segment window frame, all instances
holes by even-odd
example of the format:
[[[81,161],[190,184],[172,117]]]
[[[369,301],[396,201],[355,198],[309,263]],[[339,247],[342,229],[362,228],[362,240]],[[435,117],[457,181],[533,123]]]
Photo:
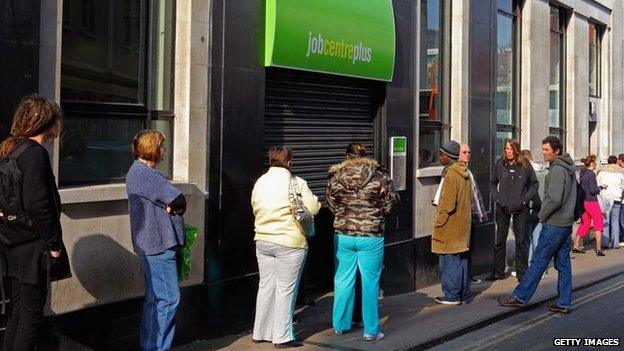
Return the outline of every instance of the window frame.
[[[438,141],[441,146],[450,139],[450,132],[451,128],[450,117],[450,80],[451,78],[449,54],[451,50],[451,0],[439,0],[440,6],[440,44],[439,42],[440,58],[439,73],[440,81],[438,91],[438,97],[440,101],[439,119],[433,120],[421,119],[420,114],[420,94],[421,90],[419,77],[418,85],[416,90],[418,105],[418,121],[419,127],[418,144],[420,149],[421,132],[425,131],[438,133]],[[440,165],[438,158],[439,150],[437,149],[431,151],[432,162],[418,163],[419,169]],[[419,26],[418,40],[421,44],[417,54],[418,66],[421,64],[422,42],[422,31]],[[418,1],[417,5],[420,12],[422,2]],[[420,75],[424,74],[421,70]]]
[[[596,50],[596,56],[595,60],[596,70],[595,94],[592,94],[591,90],[593,85],[591,81],[591,66],[588,62],[588,75],[590,79],[589,84],[589,96],[595,98],[602,98],[602,42],[603,36],[605,31],[603,25],[596,22],[589,20],[589,26],[595,28],[595,41],[594,46]],[[591,57],[592,47],[592,43],[588,37],[589,52]]]
[[[146,31],[141,44],[143,53],[140,64],[142,72],[138,88],[139,92],[136,103],[63,100],[61,95],[61,106],[65,114],[78,119],[86,117],[101,118],[121,118],[129,120],[143,120],[142,129],[150,128],[153,120],[168,120],[172,125],[171,145],[175,146],[175,114],[174,110],[175,102],[175,60],[171,59],[170,68],[171,75],[170,84],[170,109],[166,110],[151,109],[152,68],[153,46],[153,28],[154,0],[136,0],[145,4],[139,25]],[[121,183],[124,179],[111,179],[75,181],[64,181],[59,177],[59,188],[78,186],[99,185]],[[164,1],[171,1],[172,35],[171,54],[173,58],[176,51],[176,22],[177,0],[160,0]],[[172,181],[174,172],[173,150],[167,150],[170,158],[172,173],[166,177]]]
[[[499,133],[511,133],[513,139],[518,139],[520,136],[521,128],[519,115],[521,92],[520,80],[521,58],[521,21],[522,17],[520,1],[512,0],[512,13],[504,8],[497,2],[496,7],[496,15],[497,33],[498,33],[498,20],[500,15],[512,19],[512,43],[513,53],[512,68],[511,101],[511,124],[500,124],[496,118],[498,109],[497,106],[497,92],[498,86],[497,82],[498,76],[498,39],[497,34],[495,38],[496,48],[494,55],[494,63],[495,67],[494,84],[495,89],[494,104],[496,132],[495,135]]]
[[[565,8],[551,2],[550,4],[550,8],[556,8],[559,12],[559,25],[557,29],[553,29],[551,25],[549,32],[551,34],[555,33],[559,35],[560,44],[559,49],[560,58],[559,71],[559,127],[553,127],[549,125],[549,134],[554,135],[559,137],[563,145],[565,145],[566,139],[566,87],[567,77],[566,72],[567,42],[567,25],[569,18],[569,11]],[[550,95],[550,87],[548,92]]]

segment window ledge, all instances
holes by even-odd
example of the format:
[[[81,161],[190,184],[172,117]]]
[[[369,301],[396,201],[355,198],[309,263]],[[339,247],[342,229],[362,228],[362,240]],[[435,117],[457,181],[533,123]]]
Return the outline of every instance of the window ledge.
[[[119,184],[112,184],[88,186],[69,188],[60,189],[59,192],[62,204],[75,204],[96,202],[115,201],[127,200],[127,196],[125,184],[121,183]],[[195,194],[198,190],[197,186],[193,183],[173,182],[173,185],[181,191],[185,195]]]
[[[444,168],[444,166],[430,166],[432,167],[427,167],[422,169],[418,169],[416,172],[416,176],[419,178],[432,177],[440,177]]]

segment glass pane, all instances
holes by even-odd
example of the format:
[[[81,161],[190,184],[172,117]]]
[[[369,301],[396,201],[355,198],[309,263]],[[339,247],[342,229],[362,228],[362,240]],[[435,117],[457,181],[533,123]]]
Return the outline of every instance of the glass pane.
[[[156,168],[162,171],[167,178],[172,178],[173,172],[173,120],[151,120],[151,128],[157,130],[161,132],[165,135],[165,143],[164,145],[166,150],[164,158],[161,162]]]
[[[562,39],[560,34],[556,32],[550,32],[550,71],[549,94],[549,127],[561,127],[561,112],[560,114],[561,99],[560,95],[561,89],[561,76],[562,63],[561,59],[562,47]]]
[[[441,25],[442,21],[441,4],[440,0],[421,1],[421,23],[420,68],[419,113],[419,118],[427,120],[440,120],[441,99],[440,95],[441,71]]]
[[[152,54],[152,66],[151,109],[163,111],[173,111],[172,102],[173,53],[174,34],[173,1],[169,0],[153,0],[152,35],[152,41],[153,45]]]
[[[590,23],[589,28],[589,87],[590,95],[598,95],[598,79],[599,57],[599,53],[597,45],[598,38],[596,25]]]
[[[513,112],[513,98],[514,94],[513,89],[514,53],[514,22],[512,18],[498,14],[498,21],[497,46],[496,62],[497,68],[496,76],[497,88],[496,96],[497,124],[503,124],[510,125],[514,124]]]
[[[506,12],[511,13],[513,12],[513,0],[498,0],[497,3],[498,8]]]
[[[560,31],[560,13],[559,8],[555,7],[550,7],[550,29],[556,31]]]
[[[419,137],[419,168],[427,167],[433,164],[438,164],[439,162],[438,157],[439,153],[439,149],[442,145],[441,144],[441,130],[429,130],[420,128]]]
[[[81,1],[72,1],[71,5],[65,8],[72,13],[62,15],[67,19],[71,19],[71,26],[64,26],[62,36],[61,97],[63,101],[112,102],[123,103],[139,103],[143,98],[141,93],[144,80],[143,73],[143,65],[145,33],[144,29],[145,0],[85,0]]]
[[[501,158],[504,147],[504,143],[506,139],[510,139],[514,137],[512,132],[502,132],[498,131],[497,134],[495,149],[495,158]]]
[[[59,181],[62,185],[66,185],[114,181],[123,181],[133,159],[130,151],[133,136],[143,128],[143,121],[139,119],[106,118],[88,117],[74,118],[65,116],[64,121],[64,130],[61,136],[60,145],[59,166],[60,170]]]

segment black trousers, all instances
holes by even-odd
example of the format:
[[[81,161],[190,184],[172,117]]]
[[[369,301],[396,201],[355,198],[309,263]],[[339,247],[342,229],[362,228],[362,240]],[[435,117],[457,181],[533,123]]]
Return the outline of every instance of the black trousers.
[[[30,351],[34,350],[36,345],[40,327],[43,321],[43,310],[46,302],[47,294],[47,286],[44,284],[36,285],[20,283],[17,279],[10,278],[10,282],[11,296],[10,294],[11,304],[4,340],[3,351]]]
[[[510,214],[497,207],[496,212],[496,235],[494,249],[494,275],[498,277],[504,277],[506,265],[506,243],[509,230],[510,220],[513,219],[513,231],[515,239],[515,269],[518,281],[521,280],[528,267],[528,249],[525,242],[526,228],[527,222],[529,215],[529,210],[525,208],[522,212]]]

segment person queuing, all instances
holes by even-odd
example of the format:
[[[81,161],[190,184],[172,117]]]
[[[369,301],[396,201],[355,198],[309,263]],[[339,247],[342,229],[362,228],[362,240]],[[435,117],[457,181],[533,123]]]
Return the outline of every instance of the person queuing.
[[[529,161],[535,172],[538,183],[538,191],[531,200],[529,204],[529,208],[530,210],[526,229],[525,240],[530,240],[528,255],[528,262],[530,263],[536,247],[538,243],[539,235],[541,228],[538,215],[541,208],[541,204],[544,200],[545,178],[549,171],[548,166],[534,161],[531,150],[525,149],[522,152],[525,159]],[[545,278],[546,273],[544,275]]]
[[[600,192],[599,199],[603,205],[604,217],[606,221],[603,234],[607,240],[603,247],[619,249],[620,227],[620,216],[622,201],[622,195],[624,191],[624,172],[617,164],[617,157],[614,155],[610,155],[607,160],[608,164],[601,168],[597,176],[597,183],[604,185],[605,189]]]
[[[12,158],[16,160],[17,167],[22,174],[22,184],[27,185],[22,188],[22,206],[34,224],[34,229],[19,234],[32,239],[6,246],[6,266],[2,273],[9,279],[11,307],[4,337],[3,350],[34,350],[40,331],[44,316],[43,312],[48,292],[48,280],[54,280],[50,271],[63,259],[67,259],[62,240],[62,230],[60,220],[60,198],[52,170],[48,153],[44,146],[49,141],[58,137],[61,131],[62,123],[61,109],[57,103],[34,94],[21,99],[12,118],[11,135],[0,144],[0,155],[7,158]],[[69,265],[63,274],[69,276]]]
[[[294,180],[300,192],[303,204],[312,215],[316,215],[320,209],[321,204],[309,188],[306,181],[291,174],[292,159],[293,155],[292,150],[282,147],[273,147],[268,152],[269,170],[257,180],[252,190],[251,203],[254,215],[256,254],[260,277],[256,303],[256,310],[252,338],[253,343],[266,342],[273,342],[276,348],[302,347],[303,343],[296,340],[293,327],[293,313],[296,301],[298,287],[307,253],[308,245],[306,234],[296,221],[291,210],[290,195],[291,181]]]
[[[134,136],[132,146],[132,153],[135,159],[128,172],[126,182],[129,207],[130,225],[134,252],[138,255],[143,269],[145,288],[145,294],[140,331],[140,345],[142,350],[170,350],[175,331],[175,316],[180,298],[176,256],[178,248],[184,244],[185,234],[183,215],[186,209],[186,200],[181,191],[174,187],[156,167],[163,160],[165,153],[165,137],[161,132],[154,130],[144,130]]]
[[[469,171],[465,163],[459,162],[460,146],[456,141],[450,140],[440,150],[439,160],[444,167],[442,174],[443,180],[433,222],[432,252],[439,255],[439,267],[441,275],[441,284],[443,295],[434,299],[439,304],[456,306],[463,302],[468,303],[472,301],[472,295],[470,287],[468,262],[471,225],[471,206],[473,195]]]
[[[351,330],[354,305],[354,288],[357,271],[360,271],[362,290],[362,319],[364,326],[363,339],[367,341],[381,340],[384,336],[380,327],[378,305],[379,287],[384,254],[384,216],[390,213],[398,201],[398,195],[389,176],[375,160],[366,157],[366,147],[359,143],[350,143],[346,149],[346,161],[330,167],[326,193],[328,207],[335,214],[334,224],[335,232],[334,239],[335,261],[334,296],[332,323],[336,335]]]
[[[572,278],[570,254],[572,226],[574,222],[574,212],[576,204],[576,185],[575,164],[569,154],[562,154],[562,143],[557,137],[549,136],[542,141],[542,154],[545,161],[549,163],[549,172],[545,178],[545,186],[544,199],[538,217],[542,224],[539,241],[531,263],[523,277],[510,296],[504,296],[498,299],[500,305],[508,307],[524,307],[532,297],[536,290],[543,274],[552,258],[554,258],[555,268],[558,272],[558,282],[557,286],[558,296],[556,303],[549,305],[548,309],[552,312],[561,313],[568,313],[571,307],[572,287]]]
[[[538,181],[532,166],[524,157],[521,152],[519,143],[513,139],[506,139],[503,154],[496,163],[492,172],[490,182],[490,193],[496,204],[496,238],[494,248],[494,272],[485,279],[491,281],[505,278],[506,258],[506,245],[510,222],[513,218],[513,231],[515,239],[515,272],[519,282],[522,278],[528,266],[527,248],[525,243],[526,227],[529,215],[529,204],[538,191]]]
[[[597,160],[595,155],[591,154],[584,158],[580,159],[584,166],[580,169],[579,176],[580,184],[583,191],[584,201],[583,203],[584,211],[581,217],[581,223],[578,228],[574,242],[573,252],[581,254],[586,252],[580,248],[582,238],[587,236],[593,227],[595,235],[595,252],[597,256],[601,257],[606,255],[602,252],[602,233],[604,226],[602,211],[597,197],[601,190],[607,187],[603,185],[598,186],[597,179],[595,171],[597,167]]]
[[[465,143],[460,143],[460,151],[458,160],[467,166],[471,184],[473,195],[471,206],[472,222],[471,228],[469,261],[468,262],[469,271],[471,271],[472,249],[474,242],[474,224],[482,223],[488,221],[487,211],[483,201],[482,196],[473,174],[468,165],[471,158],[471,151],[469,146]],[[476,284],[481,282],[481,279],[474,277],[471,272],[470,277],[470,282]]]

